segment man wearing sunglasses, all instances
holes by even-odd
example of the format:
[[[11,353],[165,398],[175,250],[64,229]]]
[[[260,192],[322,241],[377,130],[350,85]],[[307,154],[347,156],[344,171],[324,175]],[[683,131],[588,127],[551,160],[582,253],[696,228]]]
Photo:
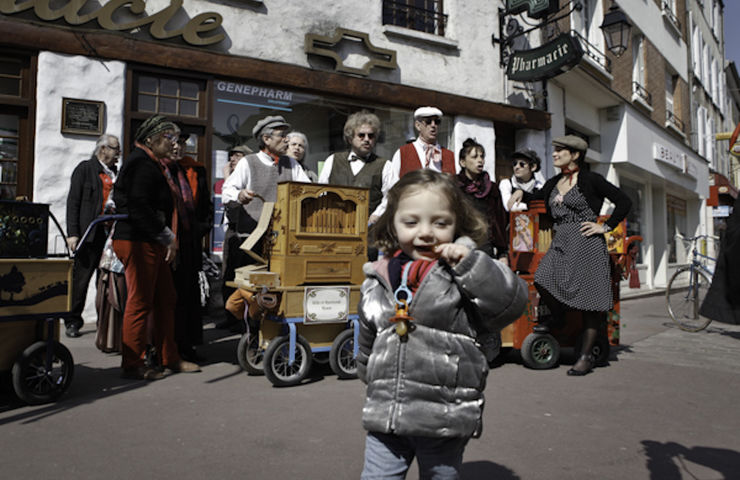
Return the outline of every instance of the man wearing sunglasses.
[[[318,182],[326,184],[354,186],[358,187],[369,188],[369,210],[370,214],[369,223],[374,223],[378,217],[375,212],[383,197],[383,173],[387,160],[379,157],[373,152],[380,132],[380,120],[375,114],[364,110],[351,114],[345,123],[343,131],[345,140],[349,147],[348,151],[337,152],[329,156],[324,163]]]
[[[72,295],[70,315],[65,318],[66,336],[71,337],[79,337],[83,323],[82,314],[86,301],[88,286],[93,274],[98,267],[107,236],[102,223],[97,224],[95,228],[86,238],[83,244],[79,244],[80,239],[92,221],[103,213],[115,180],[117,169],[116,164],[120,154],[120,144],[116,135],[104,134],[98,138],[94,152],[90,159],[80,162],[73,171],[67,201],[66,219],[67,229],[67,244],[71,252],[75,252],[72,284]]]
[[[383,214],[386,205],[385,196],[390,188],[406,173],[423,168],[427,168],[452,175],[456,175],[455,153],[443,147],[437,142],[443,114],[440,109],[430,106],[418,108],[414,113],[414,126],[419,135],[414,141],[399,148],[394,154],[388,168],[389,181],[383,185],[384,200],[375,212],[379,216]]]

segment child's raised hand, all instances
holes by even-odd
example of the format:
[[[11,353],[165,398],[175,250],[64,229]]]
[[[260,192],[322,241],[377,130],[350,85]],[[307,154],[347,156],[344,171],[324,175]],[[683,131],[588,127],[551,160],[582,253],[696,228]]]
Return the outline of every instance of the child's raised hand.
[[[470,253],[470,249],[463,245],[452,243],[443,243],[435,247],[435,251],[439,256],[439,258],[444,259],[450,266],[454,266],[467,255]]]

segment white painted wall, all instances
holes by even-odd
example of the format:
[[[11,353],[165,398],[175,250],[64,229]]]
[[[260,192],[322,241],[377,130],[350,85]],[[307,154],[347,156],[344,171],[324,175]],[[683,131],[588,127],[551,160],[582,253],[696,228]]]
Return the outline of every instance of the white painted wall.
[[[61,134],[62,97],[106,102],[105,132],[122,137],[125,87],[125,64],[117,61],[101,61],[82,56],[71,56],[42,51],[38,58],[38,67],[36,101],[37,108],[35,137],[33,198],[35,202],[51,204],[50,209],[66,232],[66,201],[72,172],[79,162],[91,158],[98,136]],[[54,253],[64,253],[63,241],[55,225],[49,225],[49,250]],[[91,281],[84,318],[88,321],[94,321],[94,282]]]
[[[184,22],[200,13],[215,12],[223,16],[223,27],[228,39],[210,48],[236,55],[308,67],[312,65],[304,50],[305,33],[332,35],[340,27],[366,33],[374,46],[397,51],[398,69],[393,71],[376,68],[371,70],[369,78],[378,80],[441,91],[496,102],[504,102],[503,75],[498,63],[498,46],[491,43],[491,34],[498,31],[497,9],[502,2],[485,0],[467,0],[463,2],[445,2],[444,6],[448,19],[443,45],[423,39],[430,34],[416,34],[413,30],[392,28],[382,25],[382,2],[362,0],[297,0],[265,3],[261,5],[250,2],[205,2],[201,0],[185,0],[183,5],[184,13],[176,16],[169,24],[172,29],[182,26]],[[151,15],[169,5],[170,0],[148,0],[145,11]],[[409,36],[398,35],[398,30],[407,31]]]
[[[453,129],[454,142],[454,150],[456,161],[456,171],[459,172],[460,168],[458,155],[463,146],[463,142],[468,138],[473,138],[484,147],[486,154],[484,168],[492,179],[495,179],[495,131],[492,121],[459,115],[455,117],[455,121]]]

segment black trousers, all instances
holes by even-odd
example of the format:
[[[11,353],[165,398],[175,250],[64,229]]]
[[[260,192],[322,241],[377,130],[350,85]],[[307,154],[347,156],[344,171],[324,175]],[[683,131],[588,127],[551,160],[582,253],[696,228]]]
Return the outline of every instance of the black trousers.
[[[65,326],[75,325],[80,329],[83,325],[82,312],[84,310],[89,283],[93,275],[97,270],[105,243],[107,236],[102,224],[98,224],[94,232],[91,236],[90,240],[79,246],[75,253],[72,278],[71,307],[70,314],[65,320]]]

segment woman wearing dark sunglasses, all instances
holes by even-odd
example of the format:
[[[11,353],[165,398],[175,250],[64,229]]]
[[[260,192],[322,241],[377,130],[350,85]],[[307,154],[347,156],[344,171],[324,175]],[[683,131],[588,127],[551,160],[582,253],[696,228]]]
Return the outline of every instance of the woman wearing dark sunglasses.
[[[543,187],[544,183],[544,179],[541,175],[534,175],[540,171],[541,161],[536,152],[529,149],[516,151],[512,157],[512,162],[513,174],[511,178],[502,180],[499,184],[499,188],[504,206],[507,207],[507,204],[513,192],[517,190],[522,190],[532,194]],[[526,204],[521,203],[513,206],[511,210],[516,211],[526,210]]]

